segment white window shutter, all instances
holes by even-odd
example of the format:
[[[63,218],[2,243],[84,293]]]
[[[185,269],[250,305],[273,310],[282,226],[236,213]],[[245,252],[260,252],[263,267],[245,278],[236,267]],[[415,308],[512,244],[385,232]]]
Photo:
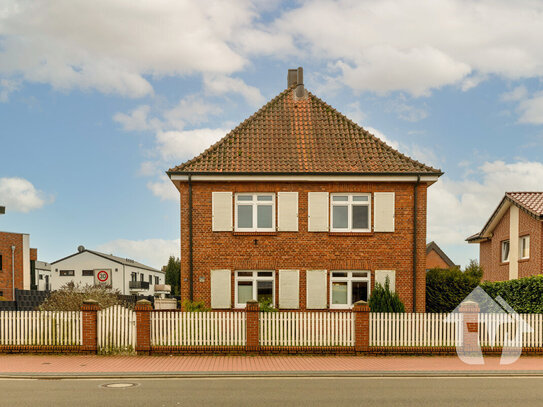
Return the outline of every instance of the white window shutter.
[[[395,228],[395,192],[376,192],[374,195],[374,232],[394,232]]]
[[[278,192],[278,231],[298,231],[298,192]]]
[[[313,232],[329,231],[329,219],[328,215],[329,207],[329,196],[328,192],[308,192],[308,231]]]
[[[233,212],[232,208],[233,208],[232,192],[212,192],[212,231],[232,231],[233,227],[233,218],[232,214]]]
[[[389,287],[391,292],[395,292],[395,270],[376,270],[375,273],[375,281],[376,285],[378,282],[383,288],[385,285],[386,279],[388,276],[389,280]]]
[[[286,309],[299,309],[299,270],[279,270],[279,308]]]
[[[211,307],[214,309],[227,309],[231,308],[231,270],[211,270]]]
[[[306,309],[327,309],[327,270],[306,270]]]

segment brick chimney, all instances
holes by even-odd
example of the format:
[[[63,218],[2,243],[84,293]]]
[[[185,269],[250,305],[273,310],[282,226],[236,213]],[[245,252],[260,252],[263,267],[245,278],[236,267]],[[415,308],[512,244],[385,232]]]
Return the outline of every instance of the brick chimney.
[[[294,91],[294,95],[295,99],[302,99],[306,97],[307,93],[304,87],[303,78],[303,69],[304,68],[300,67],[296,69],[289,69],[287,77],[287,85],[289,88],[294,85],[296,85]]]

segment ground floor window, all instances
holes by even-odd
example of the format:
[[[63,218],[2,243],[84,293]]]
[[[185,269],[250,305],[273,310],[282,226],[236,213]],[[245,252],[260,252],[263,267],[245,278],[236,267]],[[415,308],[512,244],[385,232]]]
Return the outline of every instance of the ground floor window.
[[[235,299],[236,307],[244,307],[248,301],[253,299],[259,302],[267,302],[274,305],[275,282],[274,281],[274,271],[236,271],[235,282]]]
[[[330,308],[349,308],[356,302],[361,300],[368,301],[370,293],[370,271],[342,271],[332,271],[330,278]]]

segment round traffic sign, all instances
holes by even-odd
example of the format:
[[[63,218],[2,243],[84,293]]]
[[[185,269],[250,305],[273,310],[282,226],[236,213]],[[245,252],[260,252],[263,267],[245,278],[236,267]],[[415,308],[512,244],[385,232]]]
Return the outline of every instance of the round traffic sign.
[[[98,272],[97,277],[100,282],[104,282],[107,281],[109,276],[107,272],[103,270]]]

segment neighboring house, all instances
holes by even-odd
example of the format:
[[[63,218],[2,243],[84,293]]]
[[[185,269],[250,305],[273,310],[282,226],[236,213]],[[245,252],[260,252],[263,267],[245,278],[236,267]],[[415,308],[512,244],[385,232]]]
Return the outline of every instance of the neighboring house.
[[[165,282],[165,273],[161,271],[137,262],[131,259],[123,258],[86,249],[82,246],[78,246],[78,252],[64,258],[51,263],[51,289],[56,290],[70,282],[83,285],[92,285],[103,284],[118,290],[123,294],[132,294],[147,295],[162,294],[162,287],[159,291],[155,286],[163,286]]]
[[[267,300],[281,309],[305,309],[348,308],[358,300],[368,300],[375,282],[384,282],[387,275],[408,310],[425,311],[426,232],[426,188],[439,178],[441,171],[422,164],[400,153],[304,89],[301,69],[288,71],[288,88],[200,155],[168,171],[168,175],[180,192],[181,214],[181,299],[203,300],[211,308],[244,307],[248,299]]]
[[[510,280],[543,273],[543,265],[542,261],[543,253],[543,192],[507,192],[504,197],[483,228],[480,232],[467,238],[468,243],[480,243],[480,264],[483,269],[483,280],[494,281]]]
[[[40,291],[51,291],[51,265],[48,263],[40,261],[35,261],[35,273],[36,289]]]
[[[426,247],[426,269],[428,270],[436,268],[441,269],[449,269],[454,267],[458,267],[441,249],[433,240],[432,242],[428,243]]]
[[[0,232],[0,295],[9,300],[13,300],[15,289],[29,290],[35,286],[34,279],[35,275],[34,271],[37,258],[37,249],[30,248],[30,234],[5,232]]]

